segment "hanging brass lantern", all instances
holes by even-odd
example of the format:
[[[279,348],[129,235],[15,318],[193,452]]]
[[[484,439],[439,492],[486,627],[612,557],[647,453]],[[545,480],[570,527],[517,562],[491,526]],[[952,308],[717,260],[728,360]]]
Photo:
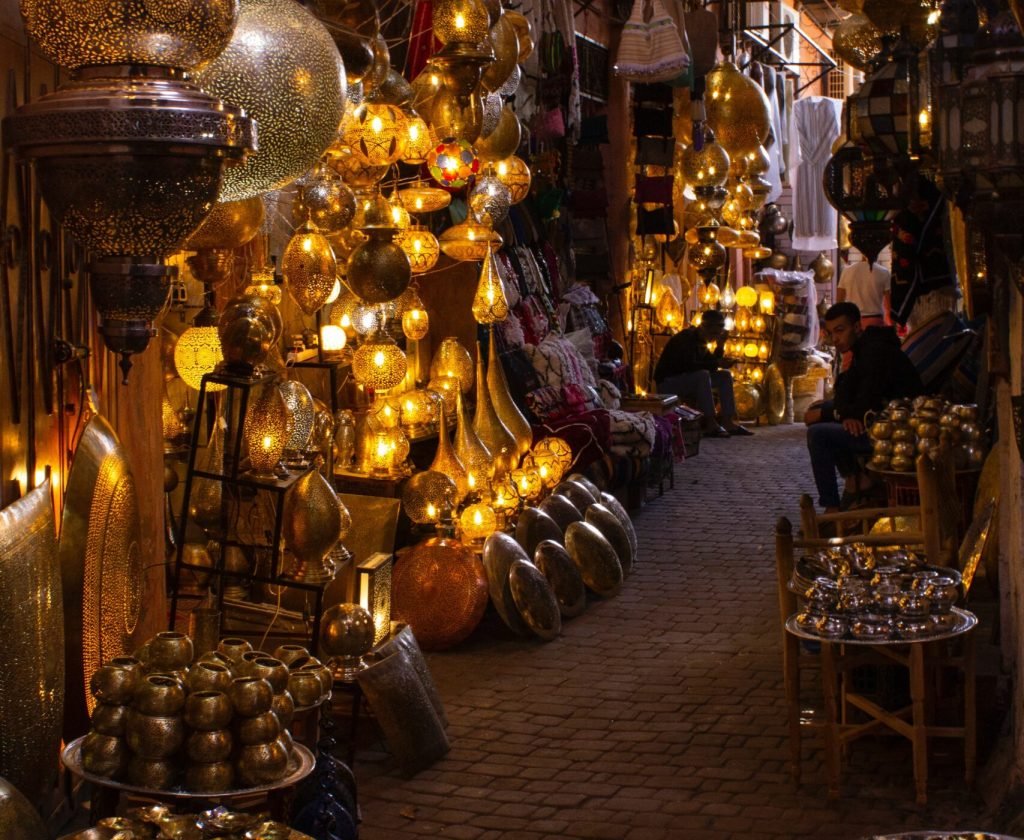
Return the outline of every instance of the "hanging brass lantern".
[[[353,376],[357,383],[375,390],[387,390],[401,384],[407,373],[407,360],[405,354],[388,334],[378,329],[368,337],[353,355],[352,368]]]
[[[226,176],[221,191],[222,200],[242,199],[285,186],[313,166],[333,141],[344,111],[346,93],[345,72],[338,50],[325,27],[309,11],[291,0],[241,0],[237,26],[227,47],[197,75],[196,81],[202,88],[241,108],[258,122],[260,150]]]
[[[510,189],[510,198],[512,205],[517,204],[526,198],[529,193],[532,177],[529,166],[519,157],[512,155],[507,158],[497,162],[496,167],[497,177]]]
[[[506,104],[503,109],[496,128],[489,135],[480,137],[476,142],[476,149],[478,157],[484,162],[496,162],[506,159],[515,153],[520,144],[522,136],[521,124],[511,106]]]
[[[487,225],[467,220],[461,223],[454,225],[443,232],[439,238],[440,249],[449,257],[458,261],[483,261],[487,252],[501,248],[502,238]]]
[[[451,377],[458,382],[462,393],[468,393],[474,385],[474,368],[473,361],[468,350],[454,337],[446,337],[436,351],[430,365],[430,376],[432,380],[438,377]]]
[[[328,166],[338,174],[346,184],[356,191],[372,187],[382,179],[389,169],[388,165],[372,165],[361,155],[344,143],[335,143],[327,150],[326,157]]]
[[[704,100],[708,125],[713,131],[715,137],[732,159],[767,142],[771,126],[770,117],[770,104],[762,87],[741,72],[733,62],[728,61],[717,65],[706,77],[706,91]]]
[[[428,271],[436,265],[440,254],[440,248],[437,238],[425,227],[418,225],[412,225],[395,237],[395,242],[402,248],[409,260],[412,274],[420,274]]]
[[[282,260],[282,271],[290,294],[306,315],[312,315],[323,305],[332,292],[337,276],[337,265],[330,244],[324,236],[307,224],[293,235],[286,247]]]
[[[356,199],[354,193],[336,173],[325,165],[320,165],[302,185],[295,200],[293,215],[300,224],[308,221],[323,231],[340,231],[353,219],[356,209]]]
[[[330,552],[351,526],[351,517],[334,490],[317,469],[310,469],[288,492],[285,497],[283,537],[286,545],[300,563],[293,575],[296,579],[311,583],[323,583],[333,579],[337,570],[327,558]]]
[[[417,179],[413,184],[398,191],[404,206],[413,214],[433,212],[447,207],[451,201],[451,193],[437,187],[432,187]]]
[[[402,156],[402,161],[409,164],[420,164],[424,163],[431,149],[438,144],[432,130],[423,118],[415,115],[407,115],[405,144]]]
[[[489,325],[505,320],[509,314],[509,304],[494,259],[493,253],[488,248],[485,252],[478,284],[472,304],[472,312],[474,319],[478,324]]]
[[[501,223],[507,218],[511,204],[511,190],[497,176],[495,165],[491,164],[484,168],[482,176],[478,178],[469,194],[468,200],[470,211],[479,222],[493,226]]]
[[[413,299],[402,315],[402,322],[403,332],[407,339],[414,341],[422,340],[429,333],[429,316],[415,288],[411,287],[413,294]]]
[[[308,449],[313,430],[315,409],[312,395],[307,387],[296,380],[288,380],[279,384],[278,387],[290,416],[289,422],[290,434],[285,444],[285,451],[289,453],[302,453]]]
[[[722,145],[716,142],[714,133],[707,128],[704,133],[703,144],[699,150],[694,143],[684,149],[680,158],[679,173],[689,188],[724,186],[728,178],[730,161],[730,157]]]
[[[347,116],[343,124],[342,139],[351,148],[364,157],[371,166],[389,166],[399,160],[405,152],[406,135],[407,127],[405,117],[401,110],[393,105],[374,102],[362,102]]]
[[[442,44],[459,43],[478,44],[488,38],[490,19],[485,6],[480,0],[438,0],[432,6],[432,26],[434,35]]]
[[[412,522],[420,525],[437,524],[443,511],[453,509],[457,502],[457,488],[455,482],[446,474],[432,470],[426,470],[412,476],[404,485],[402,495],[403,510]]]
[[[458,138],[464,142],[472,144],[477,142],[483,128],[484,120],[484,100],[475,89],[464,95],[458,95],[446,87],[437,94],[433,101],[432,110],[427,114],[436,138]]]
[[[881,32],[865,16],[856,14],[840,22],[833,32],[832,49],[845,63],[862,72],[868,72],[882,49]]]

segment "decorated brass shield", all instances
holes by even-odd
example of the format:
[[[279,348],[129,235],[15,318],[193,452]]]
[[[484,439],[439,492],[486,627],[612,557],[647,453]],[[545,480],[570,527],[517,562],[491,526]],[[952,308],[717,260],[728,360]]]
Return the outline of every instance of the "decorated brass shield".
[[[538,545],[534,554],[534,563],[546,577],[557,599],[561,615],[566,618],[581,614],[586,609],[586,590],[580,573],[566,549],[558,542],[545,540]]]
[[[60,744],[64,695],[64,644],[63,607],[50,485],[49,480],[0,512],[0,636],[3,646],[4,673],[0,681],[0,773],[38,809],[42,806],[55,782]],[[11,836],[2,830],[5,823],[0,818],[0,836]]]
[[[628,574],[632,569],[633,563],[633,551],[627,532],[618,519],[611,511],[602,504],[594,504],[588,510],[586,516],[586,522],[594,526],[609,541],[616,553],[624,573]]]
[[[59,544],[59,553],[65,609],[66,707],[63,736],[67,742],[85,733],[93,704],[87,685],[94,671],[112,658],[127,653],[139,618],[143,580],[140,521],[136,487],[127,457],[111,425],[97,414],[90,419],[83,431],[67,481]]]
[[[509,574],[509,583],[513,599],[521,617],[533,632],[542,640],[551,641],[561,633],[561,616],[558,602],[544,574],[531,562],[521,559],[513,560]]]
[[[600,596],[607,597],[617,594],[621,586],[623,578],[622,568],[614,549],[597,528],[587,522],[575,522],[567,528],[565,536],[567,550],[576,564],[587,587]]]
[[[582,517],[577,507],[565,496],[554,494],[543,501],[540,506],[541,510],[554,520],[563,532],[573,521],[580,521]]]
[[[532,556],[538,544],[544,540],[562,541],[563,529],[554,519],[539,508],[528,508],[522,511],[517,524],[515,536],[517,541],[523,548],[528,556]]]
[[[502,532],[494,532],[485,543],[483,553],[483,564],[487,577],[490,596],[503,622],[518,635],[529,635],[529,629],[521,617],[513,599],[509,583],[509,572],[514,561],[519,560],[529,561],[529,557],[515,539]]]
[[[638,558],[639,546],[635,529],[629,514],[616,497],[606,492],[601,492],[600,502],[610,511],[613,513],[622,525],[626,532],[633,552],[633,560],[634,566]]]

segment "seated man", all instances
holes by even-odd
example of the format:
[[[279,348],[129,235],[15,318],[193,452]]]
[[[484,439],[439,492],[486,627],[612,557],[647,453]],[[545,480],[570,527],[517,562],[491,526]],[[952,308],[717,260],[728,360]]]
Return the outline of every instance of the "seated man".
[[[824,315],[824,327],[839,354],[852,352],[853,362],[835,381],[834,400],[813,404],[805,415],[808,448],[820,503],[827,513],[840,509],[836,472],[848,479],[848,490],[863,491],[870,487],[870,478],[858,472],[858,456],[870,454],[872,447],[865,426],[865,414],[882,409],[890,399],[917,396],[923,389],[916,369],[901,349],[899,340],[893,328],[881,326],[862,327],[859,308],[850,301],[836,303]]]
[[[699,327],[690,327],[678,333],[669,340],[658,359],[654,376],[659,392],[676,394],[680,399],[703,412],[703,433],[709,436],[752,435],[751,431],[737,424],[732,374],[722,368],[730,366],[735,362],[724,359],[724,342],[726,335],[723,313],[716,310],[704,311]],[[717,419],[712,388],[718,388],[721,410]],[[715,344],[713,352],[707,348],[709,344]]]

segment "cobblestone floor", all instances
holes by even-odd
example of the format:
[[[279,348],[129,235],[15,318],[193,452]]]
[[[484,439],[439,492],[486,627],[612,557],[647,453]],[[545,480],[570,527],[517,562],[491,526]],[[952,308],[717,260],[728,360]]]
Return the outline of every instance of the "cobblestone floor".
[[[727,838],[856,838],[873,832],[931,828],[986,828],[980,798],[963,791],[961,753],[952,744],[932,756],[928,808],[914,807],[909,742],[894,738],[872,738],[854,744],[843,770],[843,798],[837,803],[826,802],[819,740],[805,740],[804,783],[796,788],[788,772],[772,533],[780,513],[796,519],[798,494],[812,489],[801,427],[758,429],[754,438],[702,441],[700,456],[677,467],[675,490],[651,501],[635,519],[641,546],[640,562],[619,596],[607,601],[593,600],[584,615],[566,622],[563,636],[550,644],[515,639],[491,617],[467,644],[429,658],[450,718],[451,753],[412,779],[403,779],[386,753],[363,748],[357,760],[365,840],[429,837],[470,840],[564,838],[635,840]]]

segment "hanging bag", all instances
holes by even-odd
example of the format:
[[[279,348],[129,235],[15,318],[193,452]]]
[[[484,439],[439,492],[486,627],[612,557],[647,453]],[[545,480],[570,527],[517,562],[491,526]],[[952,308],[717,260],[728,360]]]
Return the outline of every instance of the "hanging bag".
[[[677,27],[660,0],[635,0],[630,15],[624,27],[613,72],[624,79],[639,82],[667,81],[680,75],[689,65],[689,59],[682,44]]]

